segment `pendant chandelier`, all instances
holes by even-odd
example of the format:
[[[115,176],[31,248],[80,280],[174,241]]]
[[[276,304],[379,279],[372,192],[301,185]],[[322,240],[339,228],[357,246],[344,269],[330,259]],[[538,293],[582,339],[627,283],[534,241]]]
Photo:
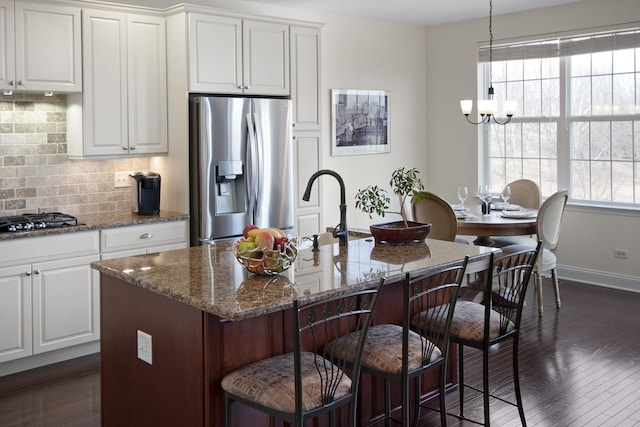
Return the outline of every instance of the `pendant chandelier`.
[[[497,124],[501,125],[505,125],[510,122],[512,117],[517,109],[518,103],[513,100],[505,100],[503,103],[503,112],[506,117],[506,121],[498,121],[495,116],[498,104],[494,97],[494,89],[492,85],[492,52],[493,42],[492,19],[492,0],[489,0],[489,71],[490,81],[487,99],[483,100],[478,100],[478,111],[481,120],[478,123],[468,119],[473,107],[473,100],[461,100],[460,104],[462,112],[465,116],[468,122],[475,125],[483,124],[487,124],[492,121]]]

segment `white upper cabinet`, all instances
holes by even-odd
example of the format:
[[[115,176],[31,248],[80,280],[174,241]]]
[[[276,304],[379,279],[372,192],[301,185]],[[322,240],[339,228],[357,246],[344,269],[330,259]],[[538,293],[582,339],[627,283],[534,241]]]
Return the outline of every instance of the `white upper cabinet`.
[[[243,77],[245,94],[289,95],[290,91],[289,82],[289,29],[287,25],[260,21],[243,20]]]
[[[51,4],[0,0],[0,28],[2,47],[0,62],[0,84],[3,90],[28,91],[49,91],[69,93],[82,91],[81,34],[80,9],[76,7]]]
[[[307,130],[317,130],[321,129],[320,98],[320,30],[316,28],[298,27],[291,26],[291,97],[293,101],[293,124],[296,131]]]
[[[129,124],[128,128],[129,140],[129,149],[132,154],[151,154],[166,153],[168,148],[167,141],[167,120],[166,41],[165,18],[128,14],[127,18],[128,104]]]
[[[284,24],[229,17],[189,13],[189,92],[200,93],[248,94],[284,96],[289,95],[289,26]]]
[[[167,105],[165,20],[160,17],[99,10],[83,10],[83,43],[84,89],[83,96],[68,100],[71,106],[68,110],[68,126],[77,130],[69,133],[68,154],[72,157],[139,155],[167,153]]]

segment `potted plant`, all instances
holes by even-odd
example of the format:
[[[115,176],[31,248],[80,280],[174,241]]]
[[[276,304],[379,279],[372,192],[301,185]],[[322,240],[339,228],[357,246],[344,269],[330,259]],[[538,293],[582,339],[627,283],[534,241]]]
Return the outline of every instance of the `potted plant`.
[[[412,205],[418,204],[423,197],[424,185],[419,176],[419,172],[416,168],[406,169],[400,166],[392,174],[389,184],[394,192],[400,198],[400,212],[389,211],[391,201],[387,194],[386,190],[375,185],[370,185],[358,191],[355,197],[356,201],[355,207],[368,214],[371,219],[374,213],[383,217],[387,214],[399,214],[403,220],[377,225],[371,225],[370,230],[377,244],[383,242],[394,244],[401,244],[413,241],[424,241],[430,230],[432,224],[425,224],[409,221],[407,217],[406,202],[409,197]]]

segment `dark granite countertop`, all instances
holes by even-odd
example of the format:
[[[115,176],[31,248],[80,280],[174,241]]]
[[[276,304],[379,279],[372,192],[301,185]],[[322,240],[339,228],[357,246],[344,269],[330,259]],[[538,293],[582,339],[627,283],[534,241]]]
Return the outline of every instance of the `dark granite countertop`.
[[[230,242],[222,242],[179,250],[96,262],[92,263],[92,267],[105,274],[229,320],[239,320],[291,308],[294,298],[308,302],[342,293],[375,286],[380,278],[384,277],[389,281],[398,281],[403,279],[406,272],[420,272],[444,268],[470,256],[476,269],[487,263],[492,248],[428,239],[423,243],[400,246],[375,245],[372,238],[350,240],[348,247],[331,244],[321,246],[319,252],[314,252],[309,248],[301,249],[292,267],[284,273],[274,276],[260,276],[249,273],[236,261]]]
[[[159,216],[149,216],[139,215],[129,211],[106,212],[102,213],[77,215],[79,226],[62,227],[20,232],[0,233],[0,241],[7,240],[65,233],[104,229],[117,227],[151,223],[172,221],[185,220],[189,218],[189,214],[161,210]]]

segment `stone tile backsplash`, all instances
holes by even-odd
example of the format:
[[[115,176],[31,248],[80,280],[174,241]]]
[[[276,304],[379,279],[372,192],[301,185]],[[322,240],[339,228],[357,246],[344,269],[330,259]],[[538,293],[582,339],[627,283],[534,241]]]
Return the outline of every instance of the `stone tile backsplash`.
[[[0,216],[49,211],[60,211],[74,215],[131,209],[130,188],[114,188],[114,173],[121,171],[143,171],[149,169],[149,158],[134,158],[103,160],[69,160],[66,155],[66,95],[56,95],[48,98],[38,94],[15,94],[11,96],[0,95]]]

